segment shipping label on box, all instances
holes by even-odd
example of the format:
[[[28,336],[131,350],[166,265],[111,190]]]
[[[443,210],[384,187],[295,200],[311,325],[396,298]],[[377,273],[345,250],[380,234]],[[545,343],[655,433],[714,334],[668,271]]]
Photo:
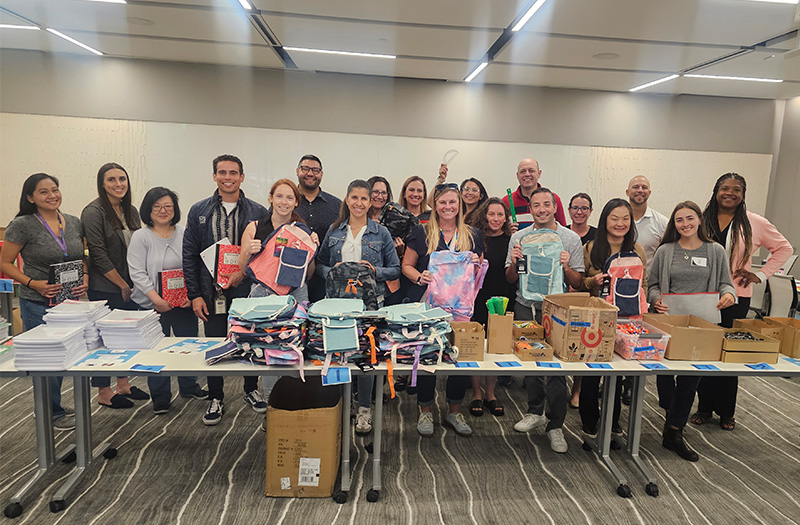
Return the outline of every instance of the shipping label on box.
[[[724,334],[722,328],[701,318],[687,315],[651,314],[644,314],[642,320],[671,335],[665,355],[665,359],[676,360],[701,361],[719,361],[721,356],[722,344]]]
[[[508,313],[504,315],[489,314],[487,326],[487,351],[491,354],[511,354],[513,349],[512,329],[514,322],[513,313]]]
[[[515,341],[513,347],[513,352],[520,361],[552,361],[554,358],[554,348],[542,340],[537,341],[533,340],[529,341]]]
[[[543,305],[542,324],[547,342],[554,348],[555,355],[565,361],[611,361],[613,357],[618,309],[600,298],[591,297],[586,293],[566,293],[546,296]]]
[[[458,361],[483,361],[485,350],[485,334],[482,324],[475,322],[460,322],[454,321],[450,323],[452,331],[448,336],[452,345],[458,348]]]

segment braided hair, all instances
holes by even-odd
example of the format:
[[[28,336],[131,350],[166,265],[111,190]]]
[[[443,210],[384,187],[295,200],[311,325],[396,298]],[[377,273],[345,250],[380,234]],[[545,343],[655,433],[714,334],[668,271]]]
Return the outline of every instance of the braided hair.
[[[752,254],[752,230],[750,222],[747,216],[745,200],[746,194],[746,179],[737,173],[730,172],[723,175],[717,179],[709,202],[703,212],[703,221],[708,232],[718,231],[719,227],[718,219],[719,205],[717,199],[717,194],[723,182],[729,179],[735,179],[742,187],[742,199],[735,211],[730,227],[731,240],[730,253],[735,254],[742,236],[745,244],[745,253],[740,261],[735,261],[733,256],[729,261],[731,273],[736,272],[736,266],[742,269]]]

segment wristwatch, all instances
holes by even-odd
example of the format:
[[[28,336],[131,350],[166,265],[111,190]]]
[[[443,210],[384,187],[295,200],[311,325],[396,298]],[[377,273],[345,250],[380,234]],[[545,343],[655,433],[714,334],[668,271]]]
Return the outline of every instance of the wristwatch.
[[[420,285],[421,283],[421,279],[422,275],[420,274],[417,279],[416,282],[417,285]]]

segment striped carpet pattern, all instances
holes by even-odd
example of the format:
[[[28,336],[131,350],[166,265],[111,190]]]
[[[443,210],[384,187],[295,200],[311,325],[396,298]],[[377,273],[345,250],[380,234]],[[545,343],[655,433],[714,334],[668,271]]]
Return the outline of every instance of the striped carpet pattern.
[[[43,495],[26,498],[22,517],[2,522],[22,524],[284,524],[507,524],[511,523],[664,524],[800,524],[800,379],[741,378],[736,431],[726,433],[715,423],[686,429],[687,440],[702,456],[698,463],[687,463],[659,445],[664,418],[657,405],[654,379],[648,380],[642,440],[642,457],[657,476],[661,496],[651,499],[644,491],[645,482],[633,465],[617,452],[618,463],[629,477],[634,496],[628,500],[617,497],[613,478],[594,454],[581,450],[578,411],[570,409],[564,431],[571,449],[564,456],[553,453],[542,430],[520,435],[511,428],[527,405],[519,380],[510,387],[498,387],[498,397],[507,410],[503,418],[466,416],[475,431],[471,438],[462,438],[440,425],[444,403],[443,389],[437,391],[436,432],[432,438],[420,438],[414,429],[418,413],[414,398],[403,392],[384,406],[383,489],[378,503],[367,503],[366,494],[371,487],[372,458],[363,447],[372,438],[352,437],[353,480],[349,500],[341,506],[328,499],[275,499],[263,497],[265,437],[259,428],[262,419],[242,402],[240,377],[226,381],[226,413],[220,426],[206,428],[199,421],[207,402],[174,398],[170,413],[155,417],[150,404],[138,402],[132,410],[112,410],[93,404],[94,441],[110,440],[120,453],[115,459],[95,461],[69,496],[66,510],[55,515],[49,511],[49,499],[70,474],[70,466],[59,464],[38,485]],[[3,507],[36,470],[32,390],[29,378],[0,379],[0,503]],[[72,406],[71,381],[66,379],[63,391],[64,406]],[[57,448],[69,443],[72,433],[57,433]],[[131,382],[145,389],[145,379],[137,378]]]

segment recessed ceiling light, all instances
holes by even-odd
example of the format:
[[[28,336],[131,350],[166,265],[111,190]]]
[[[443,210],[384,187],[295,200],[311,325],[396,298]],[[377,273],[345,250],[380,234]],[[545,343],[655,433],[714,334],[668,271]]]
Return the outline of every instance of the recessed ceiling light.
[[[95,54],[99,56],[103,56],[103,53],[85,44],[54,29],[46,27],[47,31],[68,41]]]
[[[381,54],[358,52],[341,51],[333,50],[328,50],[308,48],[295,47],[283,46],[283,50],[314,53],[329,54],[375,58],[381,58],[396,59],[396,55]]]
[[[522,29],[522,28],[533,16],[543,5],[547,0],[536,0],[536,1],[523,16],[511,29],[512,32],[516,32]]]
[[[679,75],[675,74],[641,85],[630,89],[629,92],[634,92],[665,82],[678,78]]]
[[[798,0],[750,0],[748,1],[763,2],[772,3],[791,4],[798,4]]]
[[[605,52],[601,53],[598,53],[592,56],[594,59],[601,60],[611,60],[616,59],[620,57],[620,54],[611,52]]]
[[[470,82],[488,66],[488,62],[484,61],[477,66],[464,80],[466,82]]]
[[[37,30],[41,29],[38,26],[28,25],[1,24],[0,25],[0,29],[14,29],[33,30]]]
[[[149,26],[155,25],[155,22],[149,19],[138,17],[126,17],[126,21],[130,24],[134,25]]]
[[[702,78],[707,79],[726,80],[730,80],[751,81],[756,82],[779,83],[784,81],[781,79],[773,79],[761,78],[749,77],[727,76],[712,75],[690,74],[686,74],[685,77],[692,78]]]
[[[238,0],[240,4],[244,9],[248,10],[252,10],[252,7],[248,1],[249,0]]]
[[[123,4],[127,4],[126,0],[86,0],[88,1],[99,2],[108,3]]]

